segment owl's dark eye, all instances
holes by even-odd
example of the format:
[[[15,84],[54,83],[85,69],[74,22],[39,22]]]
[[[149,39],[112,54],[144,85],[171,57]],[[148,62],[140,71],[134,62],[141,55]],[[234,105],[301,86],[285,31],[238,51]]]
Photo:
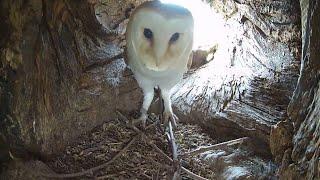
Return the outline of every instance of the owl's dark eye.
[[[176,42],[179,38],[180,34],[179,36],[179,33],[175,33],[171,36],[170,41],[170,43],[172,43]]]
[[[147,28],[144,28],[144,33],[143,31],[144,36],[148,39],[152,39],[153,38],[153,34],[151,30]]]

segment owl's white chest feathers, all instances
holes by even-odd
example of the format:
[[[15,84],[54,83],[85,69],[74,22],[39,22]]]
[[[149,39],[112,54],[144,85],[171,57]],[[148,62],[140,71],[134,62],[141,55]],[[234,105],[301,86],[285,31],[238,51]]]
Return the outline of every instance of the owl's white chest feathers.
[[[139,59],[135,59],[138,57],[134,57],[129,61],[129,65],[134,75],[134,76],[138,83],[141,88],[152,86],[153,87],[159,86],[160,88],[171,89],[182,79],[183,75],[187,70],[187,68],[185,60],[181,60],[179,61],[177,60],[178,63],[166,70],[162,71],[157,71],[151,70],[142,66],[139,62]]]

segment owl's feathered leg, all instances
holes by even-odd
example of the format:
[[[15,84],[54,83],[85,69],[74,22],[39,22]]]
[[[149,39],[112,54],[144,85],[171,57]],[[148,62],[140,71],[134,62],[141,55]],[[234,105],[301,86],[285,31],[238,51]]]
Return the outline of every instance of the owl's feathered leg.
[[[143,89],[144,95],[144,97],[143,104],[140,111],[141,114],[139,118],[134,120],[133,124],[134,123],[142,123],[143,127],[145,127],[147,116],[148,118],[147,112],[150,106],[154,96],[154,89],[152,88],[145,88]]]
[[[171,90],[161,89],[161,95],[163,100],[164,106],[164,110],[162,119],[164,124],[167,124],[169,120],[170,120],[174,128],[177,126],[176,120],[177,121],[178,121],[178,117],[173,113],[171,102]]]

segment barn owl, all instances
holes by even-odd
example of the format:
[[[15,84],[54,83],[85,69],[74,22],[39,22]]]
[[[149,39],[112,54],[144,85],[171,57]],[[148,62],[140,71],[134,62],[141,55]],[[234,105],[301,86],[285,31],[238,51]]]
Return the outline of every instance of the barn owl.
[[[138,120],[145,126],[147,116],[147,112],[154,96],[154,88],[159,88],[164,105],[163,118],[164,122],[172,121],[172,123],[176,124],[177,117],[173,112],[171,105],[171,90],[182,78],[184,73],[188,70],[188,65],[190,65],[190,60],[189,56],[191,52],[193,43],[193,34],[194,24],[192,15],[186,8],[171,4],[164,4],[159,1],[150,1],[142,4],[132,13],[127,26],[126,33],[126,39],[127,43],[126,52],[127,58],[126,62],[132,71],[140,87],[142,88],[144,96],[143,103],[140,111],[141,115]]]

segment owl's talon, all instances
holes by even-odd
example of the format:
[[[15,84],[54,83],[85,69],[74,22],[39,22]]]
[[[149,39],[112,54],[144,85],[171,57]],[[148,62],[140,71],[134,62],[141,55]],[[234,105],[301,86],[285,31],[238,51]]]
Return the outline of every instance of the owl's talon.
[[[146,127],[146,121],[147,117],[145,116],[140,116],[139,118],[135,119],[134,118],[131,122],[132,125],[137,125],[141,124],[143,129],[144,128]]]
[[[169,121],[169,119],[174,129],[177,127],[177,121],[179,120],[177,116],[173,113],[167,112],[169,113],[164,112],[163,115],[162,119],[162,123],[166,126],[168,125]]]

